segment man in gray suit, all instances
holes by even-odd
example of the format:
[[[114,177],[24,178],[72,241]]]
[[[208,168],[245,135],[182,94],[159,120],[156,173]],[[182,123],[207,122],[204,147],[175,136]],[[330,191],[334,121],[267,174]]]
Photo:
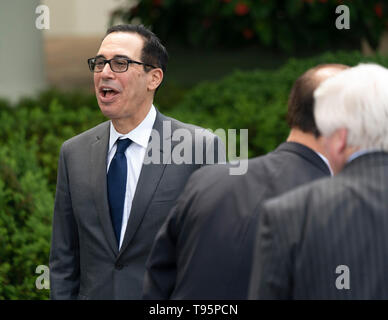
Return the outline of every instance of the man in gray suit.
[[[156,36],[143,26],[122,25],[109,28],[96,56],[88,60],[89,68],[94,74],[95,91],[100,109],[105,116],[111,119],[65,142],[60,153],[53,224],[52,243],[50,255],[50,275],[51,297],[55,299],[139,299],[141,296],[145,262],[156,234],[192,172],[206,163],[225,160],[224,149],[218,138],[204,129],[182,123],[174,119],[163,116],[153,105],[154,95],[163,79],[168,59],[167,52]],[[182,150],[185,156],[180,158]]]
[[[342,65],[332,64],[318,66],[307,71],[296,80],[290,94],[288,108],[288,122],[291,128],[287,142],[282,143],[276,150],[266,155],[249,160],[248,171],[245,175],[229,175],[229,165],[217,165],[199,170],[193,174],[174,208],[158,234],[148,260],[144,286],[144,298],[151,299],[247,299],[254,239],[257,222],[254,210],[261,201],[281,194],[299,185],[330,175],[330,167],[324,156],[318,131],[313,118],[313,91],[323,81],[349,67]]]
[[[267,202],[261,212],[252,276],[250,283],[250,298],[255,299],[388,299],[388,284],[386,277],[388,266],[388,200],[388,70],[377,65],[365,64],[347,70],[324,82],[315,92],[315,120],[322,135],[326,151],[336,176],[331,179],[322,179]]]

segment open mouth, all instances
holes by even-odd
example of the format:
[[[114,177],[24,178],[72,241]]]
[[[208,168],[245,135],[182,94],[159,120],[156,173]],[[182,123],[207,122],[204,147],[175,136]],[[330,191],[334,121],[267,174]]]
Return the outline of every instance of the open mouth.
[[[112,98],[118,94],[120,92],[115,89],[110,87],[101,87],[99,90],[101,98],[102,97],[108,99]]]

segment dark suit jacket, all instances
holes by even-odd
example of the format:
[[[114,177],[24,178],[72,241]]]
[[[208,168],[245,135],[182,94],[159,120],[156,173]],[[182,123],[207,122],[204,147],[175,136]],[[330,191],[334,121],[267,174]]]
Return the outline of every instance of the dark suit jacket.
[[[253,214],[255,208],[260,201],[287,191],[298,185],[329,175],[329,169],[319,156],[309,148],[297,143],[283,143],[275,151],[264,156],[249,160],[248,171],[245,175],[233,176],[229,175],[229,165],[217,165],[199,170],[190,178],[184,191],[158,234],[148,261],[143,298],[150,299],[246,299],[247,297],[256,222],[256,218]]]
[[[51,297],[55,299],[137,299],[141,298],[146,259],[149,253],[155,236],[192,172],[201,167],[201,164],[164,164],[143,164],[133,201],[131,212],[120,252],[115,238],[110,216],[107,195],[107,155],[109,140],[109,122],[105,122],[65,142],[61,148],[58,171],[58,176],[53,224],[52,242],[50,256],[50,275]],[[217,153],[218,140],[216,136],[205,130],[164,116],[158,112],[153,128],[158,131],[162,141],[168,141],[174,131],[181,128],[188,129],[193,135],[192,139],[186,139],[183,144],[192,148],[192,161],[195,154],[194,129],[201,129],[203,138],[210,142],[216,142],[214,150],[210,147],[207,151]],[[162,144],[157,152],[171,160],[171,150]],[[163,121],[171,124],[171,134],[162,135]],[[223,145],[218,161],[226,161]],[[172,141],[172,150],[178,145],[182,147],[182,142]],[[150,150],[151,141],[145,157],[156,150]]]
[[[323,179],[271,200],[266,203],[261,215],[249,297],[255,299],[388,299],[387,273],[388,269],[388,153],[370,153],[351,161],[340,174],[331,179]]]

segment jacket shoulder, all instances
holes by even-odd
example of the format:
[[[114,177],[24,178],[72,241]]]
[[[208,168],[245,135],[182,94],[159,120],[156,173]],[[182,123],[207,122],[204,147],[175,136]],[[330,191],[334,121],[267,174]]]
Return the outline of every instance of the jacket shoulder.
[[[63,143],[62,148],[68,148],[76,145],[83,144],[87,143],[94,140],[107,133],[109,133],[109,121],[104,121],[106,122],[101,123],[96,126],[85,131],[67,140]]]

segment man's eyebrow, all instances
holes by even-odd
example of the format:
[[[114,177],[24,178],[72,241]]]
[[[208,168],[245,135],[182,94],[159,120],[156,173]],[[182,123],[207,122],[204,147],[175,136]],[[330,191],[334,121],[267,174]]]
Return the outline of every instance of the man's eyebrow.
[[[132,59],[125,55],[115,55],[114,58],[122,58],[131,59],[132,61]]]
[[[125,55],[116,55],[112,58],[123,58],[132,60],[132,59]],[[106,57],[102,54],[95,56],[95,58],[102,58],[106,59]]]

